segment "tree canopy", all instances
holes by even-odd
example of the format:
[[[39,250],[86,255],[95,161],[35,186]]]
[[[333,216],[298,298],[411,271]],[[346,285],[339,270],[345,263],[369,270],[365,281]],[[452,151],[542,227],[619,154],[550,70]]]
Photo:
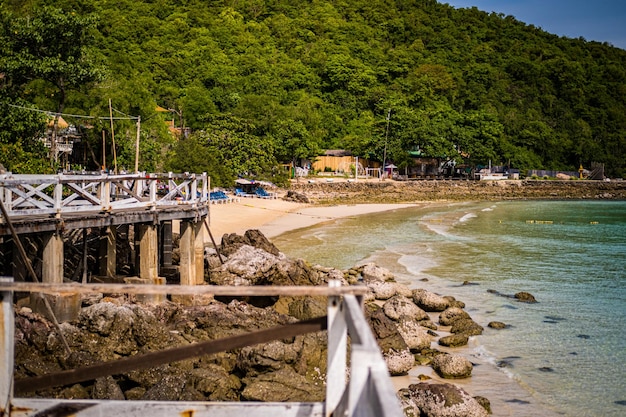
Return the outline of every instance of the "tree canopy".
[[[503,163],[522,169],[577,169],[580,164],[604,163],[607,175],[626,176],[626,51],[605,43],[559,37],[505,15],[470,9],[456,9],[433,0],[274,1],[130,0],[7,0],[1,7],[0,103],[29,103],[37,108],[98,116],[107,115],[109,98],[120,113],[142,117],[140,168],[203,170],[227,183],[233,175],[251,174],[269,178],[276,174],[278,164],[317,156],[322,149],[341,148],[382,161],[387,136],[387,160],[410,165],[409,151],[418,149],[432,157],[458,158],[462,151],[474,164]],[[118,153],[127,165],[132,165],[135,122],[120,120],[115,125]],[[102,130],[109,136],[107,122],[94,119],[86,133],[93,159],[100,160]],[[26,145],[37,132],[17,123],[11,137],[1,142]],[[171,135],[164,122],[173,120],[179,134]],[[10,129],[14,116],[0,123]],[[5,116],[15,107],[1,106]],[[386,116],[391,108],[388,133]]]

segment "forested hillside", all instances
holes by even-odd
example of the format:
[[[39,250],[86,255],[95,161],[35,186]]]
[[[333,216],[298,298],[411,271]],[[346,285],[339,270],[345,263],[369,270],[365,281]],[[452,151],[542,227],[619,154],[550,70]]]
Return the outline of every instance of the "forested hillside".
[[[626,176],[626,51],[607,44],[558,37],[507,16],[466,9],[459,10],[432,0],[355,0],[333,1],[248,0],[212,1],[199,0],[3,0],[0,9],[0,110],[0,162],[13,171],[42,170],[49,166],[36,139],[45,116],[25,109],[33,107],[69,115],[108,116],[110,99],[116,116],[141,116],[140,169],[207,170],[217,183],[227,183],[237,173],[252,173],[265,178],[278,172],[277,164],[318,155],[322,149],[347,149],[361,156],[382,160],[387,135],[387,159],[401,167],[411,163],[408,151],[419,151],[428,156],[465,158],[470,164],[504,163],[520,169],[577,169],[579,164],[604,163],[607,176]],[[98,169],[103,133],[111,138],[110,120],[62,117],[79,126],[90,144],[85,163],[89,169]],[[120,166],[133,168],[136,120],[115,119],[116,157]],[[191,133],[178,141],[164,124],[173,119],[175,126]]]

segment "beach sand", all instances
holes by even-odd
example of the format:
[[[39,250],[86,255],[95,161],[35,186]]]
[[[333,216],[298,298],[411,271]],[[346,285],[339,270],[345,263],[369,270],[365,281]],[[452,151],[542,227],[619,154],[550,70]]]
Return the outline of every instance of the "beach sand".
[[[347,205],[317,206],[277,199],[244,198],[237,202],[222,204],[211,205],[209,223],[211,232],[217,244],[221,243],[221,237],[225,234],[234,233],[242,235],[249,229],[257,229],[270,239],[288,231],[299,229],[335,219],[414,206],[417,204],[369,204]],[[208,236],[205,242],[210,243]]]

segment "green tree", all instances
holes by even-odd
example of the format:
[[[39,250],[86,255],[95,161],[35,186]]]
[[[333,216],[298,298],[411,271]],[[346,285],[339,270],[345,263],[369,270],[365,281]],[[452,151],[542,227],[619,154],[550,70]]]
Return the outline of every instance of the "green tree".
[[[64,111],[68,90],[80,88],[101,78],[102,73],[99,66],[94,62],[89,48],[93,39],[91,31],[95,28],[96,16],[82,16],[73,11],[69,12],[53,7],[42,7],[34,10],[33,16],[18,16],[3,8],[1,9],[3,54],[0,63],[0,72],[5,73],[7,88],[15,94],[20,93],[26,96],[31,95],[29,89],[38,86],[36,81],[41,80],[48,84],[35,89],[43,89],[48,99],[54,102],[57,115],[54,119],[51,156],[56,158],[56,146],[55,139],[58,123],[58,115]],[[52,91],[47,93],[48,85]]]
[[[216,148],[207,146],[205,139],[200,135],[193,135],[187,138],[183,138],[174,145],[172,152],[169,156],[166,167],[169,171],[178,173],[185,172],[201,173],[206,172],[211,178],[212,186],[231,186],[234,173],[227,167],[223,164]]]

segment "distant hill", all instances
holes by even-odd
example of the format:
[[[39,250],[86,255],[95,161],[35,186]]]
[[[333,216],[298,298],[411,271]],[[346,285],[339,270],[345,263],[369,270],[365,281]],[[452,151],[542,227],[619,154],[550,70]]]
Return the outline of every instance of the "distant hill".
[[[175,127],[188,128],[199,143],[217,153],[217,162],[232,171],[269,171],[274,164],[314,156],[324,149],[346,149],[355,154],[382,160],[385,144],[388,159],[401,167],[411,163],[409,152],[419,150],[426,155],[461,159],[460,152],[469,164],[507,164],[520,169],[550,169],[577,170],[580,164],[604,163],[607,176],[626,176],[626,51],[606,44],[559,37],[505,15],[470,9],[456,9],[432,0],[373,0],[331,1],[251,0],[226,1],[176,0],[60,0],[52,1],[6,1],[3,8],[14,16],[28,16],[48,2],[70,14],[97,16],[90,34],[89,56],[105,70],[103,79],[68,92],[65,109],[72,114],[108,114],[108,98],[124,114],[142,115],[142,165],[158,167],[184,156],[168,153],[172,144],[163,120],[173,120]],[[31,81],[20,90],[0,90],[0,95],[16,95],[40,108],[52,108],[55,102],[49,85]],[[132,166],[135,125],[130,122],[120,122],[119,159]],[[102,130],[110,129],[104,120],[87,134],[93,154],[86,163],[100,159]],[[254,143],[255,153],[245,160],[233,163],[235,144]],[[3,66],[5,87],[12,73]],[[156,113],[157,105],[170,112]]]

